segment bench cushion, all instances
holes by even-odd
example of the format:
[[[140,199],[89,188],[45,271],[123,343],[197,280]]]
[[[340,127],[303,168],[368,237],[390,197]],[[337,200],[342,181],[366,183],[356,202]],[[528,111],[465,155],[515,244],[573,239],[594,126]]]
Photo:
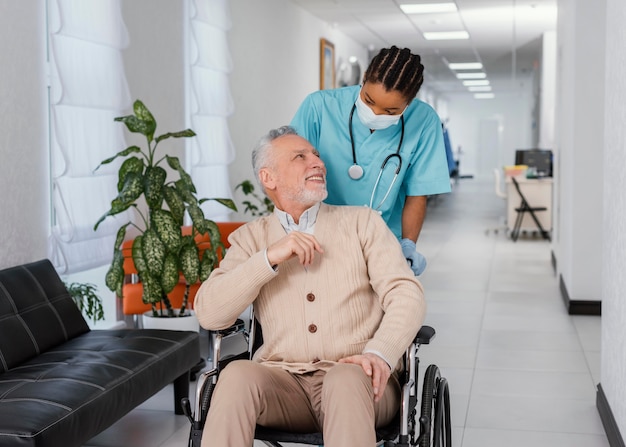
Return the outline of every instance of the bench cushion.
[[[197,332],[129,329],[91,331],[50,262],[45,260],[0,271],[0,446],[28,446],[37,447],[80,446],[170,383],[175,382],[175,401],[177,392],[188,393],[189,372],[200,360],[199,336]]]
[[[122,330],[94,330],[81,335],[26,362],[22,365],[0,375],[0,445],[52,447],[80,445],[109,426],[157,392],[155,384],[166,386],[199,362],[200,354],[198,334],[194,332],[158,330]]]

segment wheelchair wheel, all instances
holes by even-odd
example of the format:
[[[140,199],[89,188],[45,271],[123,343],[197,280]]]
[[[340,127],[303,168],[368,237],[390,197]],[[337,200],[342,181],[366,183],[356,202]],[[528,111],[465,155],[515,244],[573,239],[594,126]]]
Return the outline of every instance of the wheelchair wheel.
[[[448,384],[446,379],[441,377],[439,369],[436,365],[430,365],[427,369],[425,374],[422,393],[420,424],[420,435],[418,439],[418,443],[419,447],[451,447],[451,434],[449,392]]]
[[[201,428],[203,428],[207,417],[211,399],[215,387],[215,383],[209,378],[209,383],[203,388],[201,395],[201,403],[200,407],[201,415],[200,420],[201,424]]]

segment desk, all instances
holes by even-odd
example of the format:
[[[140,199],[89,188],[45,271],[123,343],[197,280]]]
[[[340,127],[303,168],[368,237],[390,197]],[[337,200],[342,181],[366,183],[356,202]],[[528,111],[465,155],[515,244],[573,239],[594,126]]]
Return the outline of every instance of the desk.
[[[531,207],[546,207],[548,211],[537,212],[536,215],[541,224],[546,231],[550,232],[552,228],[552,200],[553,178],[549,177],[534,179],[529,179],[523,176],[518,176],[516,179],[524,196]],[[521,200],[510,177],[506,177],[506,183],[507,205],[507,227],[510,232],[513,228],[517,214],[515,208],[520,206]],[[538,231],[538,229],[529,213],[525,213],[521,226],[521,231]]]

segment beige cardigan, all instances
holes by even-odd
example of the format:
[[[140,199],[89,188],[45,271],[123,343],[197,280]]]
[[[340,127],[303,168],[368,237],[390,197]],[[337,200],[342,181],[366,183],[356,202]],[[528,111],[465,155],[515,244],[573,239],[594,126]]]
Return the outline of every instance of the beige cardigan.
[[[391,365],[396,365],[423,322],[426,309],[422,286],[408,266],[397,240],[377,213],[366,207],[333,206],[322,204],[316,221],[314,234],[324,250],[323,254],[316,253],[313,264],[305,269],[295,257],[279,265],[276,273],[267,265],[264,250],[286,234],[275,215],[258,219],[241,227],[228,238],[231,246],[221,264],[202,285],[195,299],[195,309],[201,325],[208,330],[222,329],[231,325],[250,304],[254,304],[255,314],[263,329],[264,344],[255,355],[256,360],[297,372],[305,372],[328,368],[342,357],[369,351],[379,352]]]

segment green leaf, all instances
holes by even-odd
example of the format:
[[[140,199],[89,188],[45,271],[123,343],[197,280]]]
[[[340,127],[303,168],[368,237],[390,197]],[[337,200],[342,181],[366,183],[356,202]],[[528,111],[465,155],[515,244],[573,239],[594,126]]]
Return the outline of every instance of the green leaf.
[[[204,225],[208,232],[212,248],[213,246],[216,250],[219,245],[221,245],[221,234],[218,226],[215,222],[211,220],[205,219]]]
[[[154,304],[160,302],[162,298],[163,294],[163,290],[160,281],[156,277],[148,273],[149,274],[144,274],[141,278],[143,288],[143,292],[142,299],[144,303],[149,304]]]
[[[198,206],[198,201],[194,194],[195,192],[195,186],[193,190],[189,187],[188,183],[180,179],[175,182],[175,186],[179,194],[186,204]]]
[[[130,174],[141,175],[145,166],[143,160],[137,157],[131,157],[124,161],[121,166],[118,175],[118,183],[117,187],[119,192],[122,190],[127,178]]]
[[[189,205],[188,209],[187,209],[192,221],[193,225],[197,230],[200,234],[204,234],[209,231],[204,214],[202,210],[199,206],[195,205]]]
[[[167,139],[171,137],[175,138],[188,137],[192,137],[196,135],[194,131],[190,129],[186,129],[186,130],[175,132],[169,132],[165,134],[158,136],[155,140],[157,143],[165,139]]]
[[[124,279],[124,275],[123,264],[124,260],[123,255],[121,250],[115,249],[113,259],[109,269],[106,274],[105,279],[105,283],[109,290],[115,292],[117,296],[122,297],[122,288]]]
[[[194,194],[197,192],[195,186],[191,177],[184,169],[181,165],[179,159],[176,157],[166,156],[167,163],[170,167],[178,172],[180,179],[176,183],[179,189],[183,190],[188,191]]]
[[[146,261],[143,255],[142,246],[142,240],[143,236],[139,234],[134,240],[132,246],[132,256],[135,267],[140,276],[143,274],[148,272],[148,269]]]
[[[200,262],[198,249],[196,244],[194,242],[183,245],[180,254],[180,267],[184,277],[188,284],[195,284],[199,279]]]
[[[134,112],[138,119],[144,123],[146,133],[142,132],[147,138],[149,142],[153,140],[154,133],[156,129],[157,125],[155,120],[152,114],[144,104],[141,100],[136,100],[133,105]]]
[[[117,232],[116,237],[115,245],[114,246],[114,250],[119,250],[124,240],[126,232],[128,225],[130,225],[130,221],[120,227]]]
[[[94,171],[96,171],[100,166],[111,163],[113,161],[118,157],[121,157],[126,156],[132,153],[140,153],[141,149],[137,146],[130,146],[124,150],[119,152],[115,155],[114,156],[104,160],[98,166]]]
[[[143,178],[144,184],[144,193],[147,203],[150,208],[160,208],[164,199],[162,190],[166,179],[167,174],[165,170],[159,166],[152,167],[148,167]]]
[[[112,210],[114,207],[114,202],[118,200],[120,206],[125,206],[125,210],[140,197],[144,190],[143,185],[142,176],[134,172],[130,172],[126,177],[122,187],[116,199],[112,203]]]
[[[161,285],[164,292],[167,293],[171,292],[179,281],[179,274],[177,258],[176,254],[171,253],[166,256],[164,263],[163,272],[161,279]]]
[[[215,201],[221,204],[234,211],[238,211],[236,206],[233,200],[232,199],[224,198],[205,198],[199,200],[199,204],[201,204],[208,201]]]
[[[164,186],[162,189],[162,193],[169,209],[176,222],[180,226],[182,226],[184,222],[185,205],[180,195],[174,186]]]
[[[240,189],[241,189],[244,195],[249,195],[249,194],[254,192],[254,187],[253,183],[249,180],[245,180],[235,186],[235,190]]]
[[[135,133],[139,133],[143,135],[148,136],[149,132],[149,128],[147,127],[145,122],[133,115],[127,115],[129,116],[118,117],[114,118],[114,121],[121,122],[125,124],[129,131]]]
[[[141,247],[147,267],[147,271],[152,275],[157,277],[162,274],[165,255],[165,247],[155,230],[150,228],[144,232],[141,243]]]
[[[154,210],[151,215],[151,220],[152,226],[168,252],[178,252],[179,249],[183,241],[181,232],[181,228],[177,223],[175,219],[169,211],[161,209],[157,210]]]
[[[218,261],[215,252],[211,249],[206,249],[203,254],[202,259],[200,265],[200,269],[199,280],[203,282],[206,280],[217,265]]]

